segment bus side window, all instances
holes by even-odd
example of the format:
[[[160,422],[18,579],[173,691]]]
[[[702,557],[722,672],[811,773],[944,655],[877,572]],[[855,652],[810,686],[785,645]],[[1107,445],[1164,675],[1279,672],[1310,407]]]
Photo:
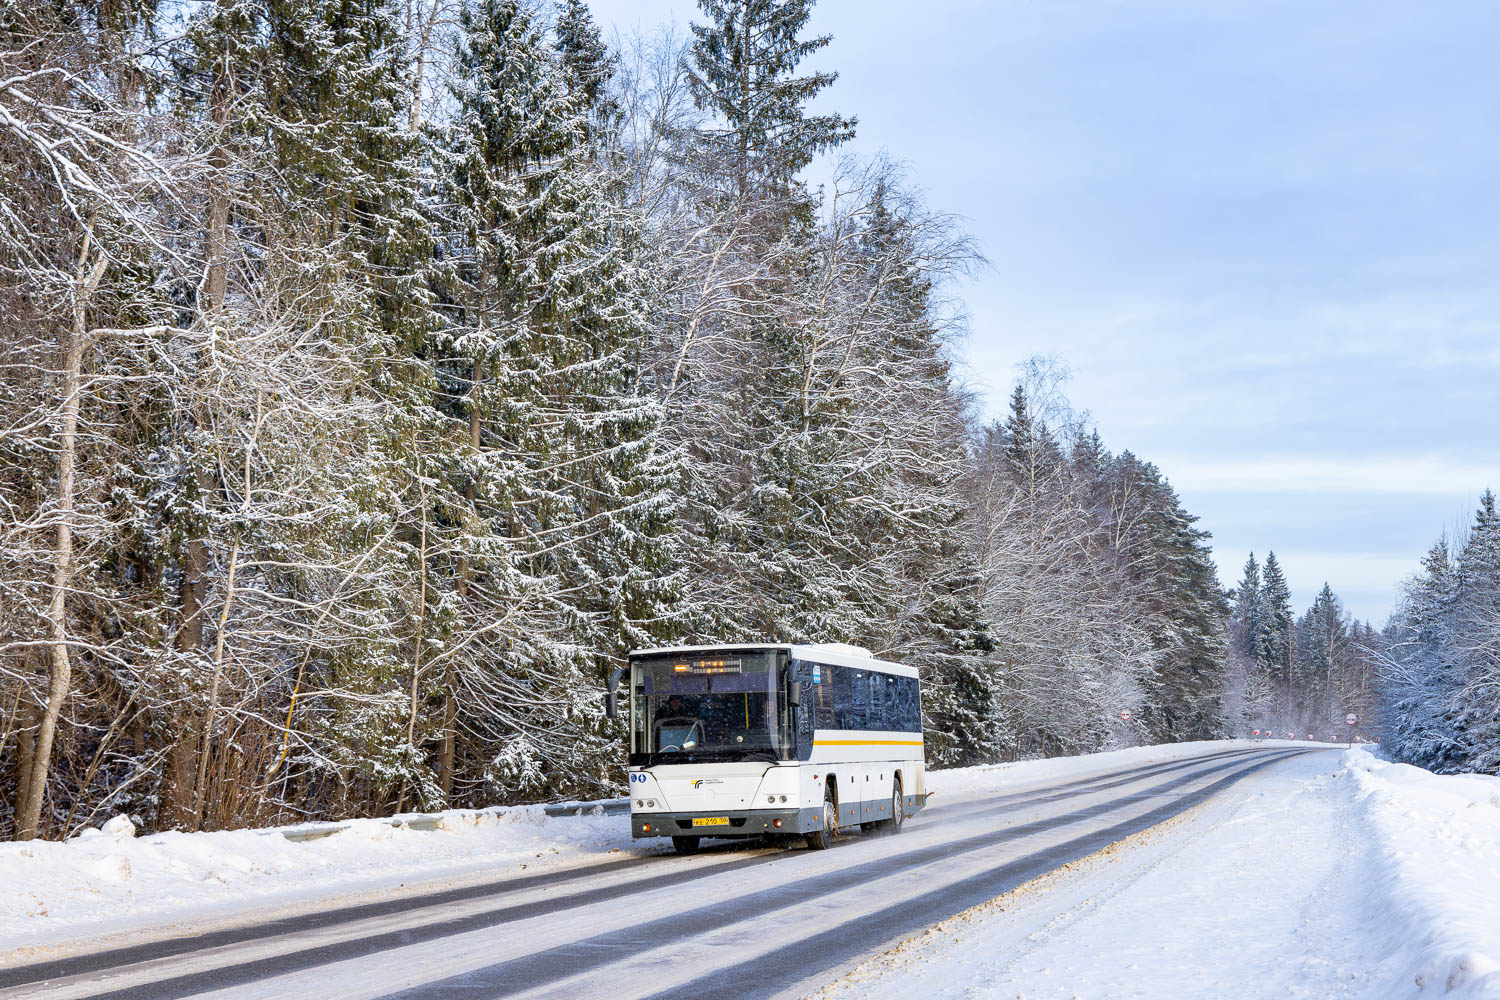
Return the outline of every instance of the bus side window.
[[[819,666],[819,682],[816,686],[816,726],[821,729],[830,729],[837,728],[835,708],[834,668],[827,666]]]
[[[899,731],[901,727],[901,711],[899,695],[899,690],[901,678],[894,675],[884,675],[881,680],[882,729],[886,731]]]
[[[868,729],[882,731],[886,729],[885,718],[885,675],[873,671],[869,675],[870,697],[870,705],[867,725]]]
[[[892,730],[900,732],[909,732],[909,716],[910,692],[908,683],[911,678],[901,677],[893,677],[893,691]]]
[[[846,671],[851,675],[850,682],[851,693],[849,729],[864,730],[872,728],[871,718],[870,687],[869,672],[861,670]]]

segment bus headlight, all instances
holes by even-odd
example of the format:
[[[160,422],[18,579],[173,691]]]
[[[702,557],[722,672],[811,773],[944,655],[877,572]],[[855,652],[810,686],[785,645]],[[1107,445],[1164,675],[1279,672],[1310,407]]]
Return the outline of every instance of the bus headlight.
[[[780,798],[780,802],[784,803],[787,802],[787,796],[785,795],[781,795]]]
[[[774,804],[776,801],[775,795],[768,795],[768,800],[767,798],[768,803]]]
[[[656,804],[654,799],[648,799],[646,802],[647,807],[654,808]]]
[[[644,807],[645,803],[644,800],[636,800],[636,807]]]

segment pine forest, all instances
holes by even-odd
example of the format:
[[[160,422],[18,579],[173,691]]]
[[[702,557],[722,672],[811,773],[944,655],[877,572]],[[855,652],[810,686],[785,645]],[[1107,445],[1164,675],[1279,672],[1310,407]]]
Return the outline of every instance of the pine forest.
[[[1500,770],[1500,515],[1488,494],[1471,532],[1436,545],[1386,631],[1352,620],[1329,587],[1299,615],[1275,555],[1251,556],[1232,590],[1217,579],[1208,537],[1155,464],[1107,442],[1068,402],[1057,362],[1028,361],[990,421],[959,366],[965,314],[955,288],[986,263],[955,217],[927,203],[898,160],[848,155],[857,117],[813,110],[837,99],[836,74],[806,68],[831,40],[808,31],[813,0],[703,0],[691,29],[607,39],[583,0],[103,0],[0,0],[0,838],[63,838],[119,812],[145,830],[213,829],[619,793],[625,728],[604,713],[603,681],[632,648],[711,642],[848,642],[920,668],[929,766],[961,766],[1268,730],[1329,738],[1346,711],[1384,720],[1387,743],[1428,767]]]

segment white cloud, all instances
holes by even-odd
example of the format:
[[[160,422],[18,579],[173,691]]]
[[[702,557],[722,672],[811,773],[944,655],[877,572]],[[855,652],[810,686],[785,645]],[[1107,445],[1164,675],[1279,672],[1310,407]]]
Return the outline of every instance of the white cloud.
[[[1207,461],[1186,455],[1153,456],[1178,490],[1256,493],[1360,493],[1473,496],[1488,486],[1500,488],[1500,464],[1452,460],[1438,455],[1417,455],[1358,458],[1332,458],[1302,455],[1263,456],[1241,460]]]

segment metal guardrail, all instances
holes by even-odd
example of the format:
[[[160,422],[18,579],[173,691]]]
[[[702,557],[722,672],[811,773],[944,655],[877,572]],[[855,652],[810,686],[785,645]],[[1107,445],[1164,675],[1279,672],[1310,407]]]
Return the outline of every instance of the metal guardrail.
[[[437,831],[443,829],[444,818],[468,815],[499,815],[509,811],[535,807],[521,806],[505,806],[476,810],[457,810],[445,813],[404,814],[372,821],[419,831]],[[542,804],[543,812],[550,817],[579,816],[592,814],[619,815],[629,813],[629,798],[617,798],[605,800],[577,801]],[[353,827],[355,821],[337,821],[308,823],[262,831],[267,834],[279,834],[291,842],[306,842],[324,838]]]
[[[587,815],[597,810],[604,815],[615,815],[628,814],[630,810],[630,801],[628,797],[615,799],[547,804],[543,807],[547,816]]]

